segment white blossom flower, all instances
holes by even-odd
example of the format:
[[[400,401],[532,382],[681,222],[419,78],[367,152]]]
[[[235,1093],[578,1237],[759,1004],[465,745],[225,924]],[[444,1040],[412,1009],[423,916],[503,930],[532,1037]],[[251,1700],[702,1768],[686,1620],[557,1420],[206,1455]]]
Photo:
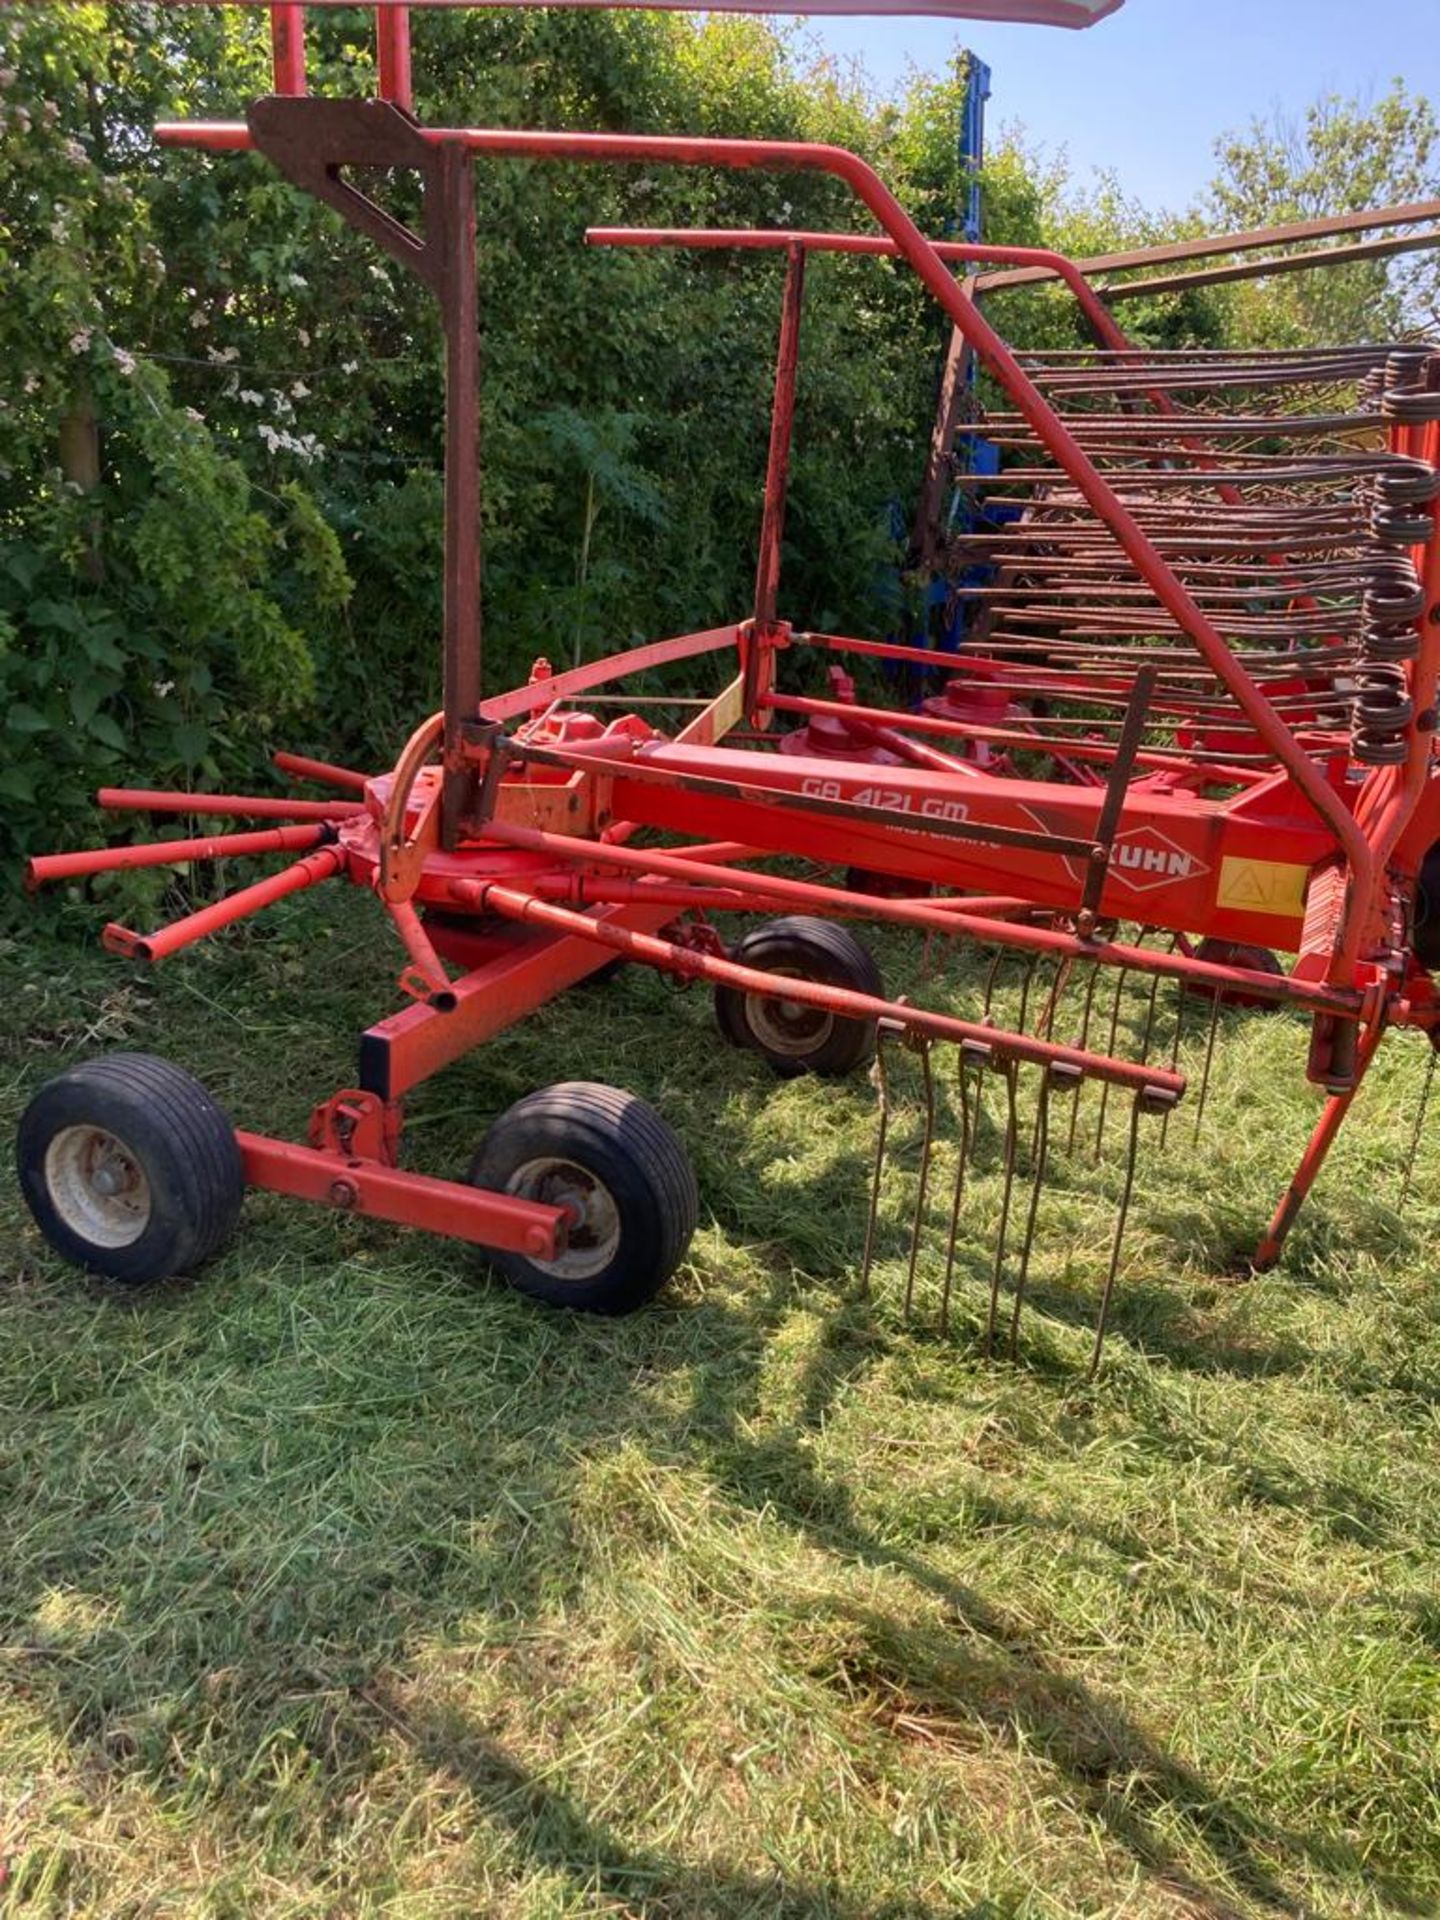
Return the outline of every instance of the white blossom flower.
[[[304,399],[310,397],[310,390],[303,380],[295,380],[290,389],[290,393],[293,399]]]
[[[63,144],[63,151],[66,157],[74,165],[84,165],[88,160],[89,156],[83,145],[77,140],[73,138],[67,138]]]
[[[90,344],[93,330],[89,327],[82,327],[70,336],[68,344],[71,353],[77,355],[86,351]]]
[[[248,389],[241,389],[237,395],[241,403],[261,407],[264,403],[264,398],[262,394],[254,390]]]
[[[196,424],[204,424],[204,415],[193,407],[186,407],[184,410],[186,417]]]
[[[113,349],[115,365],[120,373],[126,377],[132,376],[136,368],[136,360],[134,356],[125,350],[117,347]]]
[[[302,347],[308,348],[311,343],[311,337],[308,331],[302,327],[296,330],[298,339]]]
[[[188,323],[191,329],[201,329],[209,324],[208,317],[202,308],[194,308],[190,314]]]
[[[38,389],[40,382],[38,374],[32,371],[28,373],[23,384],[23,390],[27,395],[32,394]]]
[[[359,368],[359,362],[352,359],[342,363],[341,369],[345,374],[350,375],[356,373]]]
[[[13,109],[12,122],[22,134],[29,132],[31,125],[31,118],[25,106],[18,105]]]
[[[175,683],[172,679],[153,683],[153,691],[157,697],[164,698],[174,691]]]
[[[212,364],[221,365],[226,365],[239,358],[239,348],[234,346],[228,346],[222,349],[209,345],[206,349],[207,358]]]

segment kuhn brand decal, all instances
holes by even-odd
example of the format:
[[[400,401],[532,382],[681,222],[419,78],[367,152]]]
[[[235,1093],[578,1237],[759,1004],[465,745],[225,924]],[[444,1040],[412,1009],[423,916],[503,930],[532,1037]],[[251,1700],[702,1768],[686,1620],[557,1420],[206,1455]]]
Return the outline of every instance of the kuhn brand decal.
[[[1118,835],[1113,846],[1109,872],[1114,882],[1136,892],[1143,892],[1174,883],[1195,879],[1209,872],[1210,868],[1153,826],[1147,825]]]
[[[801,782],[801,794],[825,800],[833,800],[890,811],[912,813],[921,818],[959,822],[968,819],[968,808],[963,801],[930,795],[920,795],[879,785],[869,785],[847,792],[838,780],[810,776]]]

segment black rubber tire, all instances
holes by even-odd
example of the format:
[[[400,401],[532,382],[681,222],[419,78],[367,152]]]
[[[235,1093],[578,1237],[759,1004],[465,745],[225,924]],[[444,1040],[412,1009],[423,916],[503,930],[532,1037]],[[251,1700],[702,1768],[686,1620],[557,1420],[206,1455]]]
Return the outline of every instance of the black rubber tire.
[[[172,1063],[149,1054],[119,1052],[84,1063],[50,1080],[34,1096],[21,1119],[16,1146],[18,1176],[25,1201],[46,1240],[66,1260],[131,1288],[197,1268],[223,1245],[235,1227],[244,1192],[241,1158],[230,1120],[197,1080]],[[57,1202],[53,1181],[62,1178],[49,1156],[63,1134],[89,1128],[118,1141],[129,1166],[142,1174],[149,1198],[142,1231],[122,1245],[91,1237],[75,1219],[75,1203]]]
[[[1429,849],[1421,865],[1417,883],[1413,917],[1413,946],[1416,957],[1425,968],[1432,973],[1440,971],[1440,843]]]
[[[1194,948],[1194,957],[1202,962],[1239,967],[1280,978],[1284,977],[1285,969],[1277,954],[1263,947],[1215,936],[1204,936]],[[1228,1007],[1270,1012],[1278,1011],[1281,1002],[1264,998],[1239,987],[1232,989],[1221,989],[1220,1003]],[[1202,983],[1186,982],[1186,991],[1201,999],[1209,1000],[1213,990]]]
[[[820,1014],[809,1031],[799,1030],[781,1045],[766,1032],[774,1023],[768,1012],[777,1002],[724,986],[715,988],[715,1012],[720,1031],[730,1044],[759,1053],[779,1076],[788,1078],[807,1073],[839,1077],[869,1064],[875,1053],[878,1023]],[[883,981],[873,956],[845,927],[813,916],[786,916],[768,922],[744,936],[730,955],[736,962],[762,970],[786,972],[803,979],[883,997]]]
[[[694,1170],[682,1142],[658,1113],[632,1093],[597,1083],[570,1082],[553,1085],[520,1099],[491,1125],[471,1165],[471,1184],[560,1203],[571,1177],[558,1173],[548,1181],[524,1170],[548,1159],[567,1163],[601,1184],[619,1222],[613,1255],[594,1271],[567,1276],[563,1262],[541,1264],[521,1254],[493,1251],[489,1259],[519,1291],[550,1304],[598,1314],[624,1315],[646,1304],[669,1279],[684,1256],[698,1220],[699,1202]]]

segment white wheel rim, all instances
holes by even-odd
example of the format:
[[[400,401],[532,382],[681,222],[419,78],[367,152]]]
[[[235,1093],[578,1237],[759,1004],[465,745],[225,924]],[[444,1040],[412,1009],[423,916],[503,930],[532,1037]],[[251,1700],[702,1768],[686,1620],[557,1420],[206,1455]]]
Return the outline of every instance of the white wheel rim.
[[[152,1207],[150,1184],[138,1157],[115,1135],[95,1125],[75,1125],[61,1129],[47,1145],[44,1164],[44,1179],[49,1199],[64,1227],[93,1246],[114,1249],[131,1245],[143,1235],[150,1222]]]
[[[834,1028],[835,1016],[822,1008],[795,1000],[752,994],[745,997],[746,1020],[755,1041],[772,1053],[783,1056],[801,1058],[816,1052],[828,1041]],[[804,979],[794,968],[768,968],[779,975]]]
[[[570,1217],[566,1250],[552,1261],[531,1260],[534,1267],[563,1281],[580,1281],[592,1278],[610,1265],[620,1250],[621,1226],[619,1208],[611,1192],[598,1177],[578,1163],[559,1157],[541,1157],[524,1162],[508,1179],[505,1190],[521,1198],[565,1209]]]

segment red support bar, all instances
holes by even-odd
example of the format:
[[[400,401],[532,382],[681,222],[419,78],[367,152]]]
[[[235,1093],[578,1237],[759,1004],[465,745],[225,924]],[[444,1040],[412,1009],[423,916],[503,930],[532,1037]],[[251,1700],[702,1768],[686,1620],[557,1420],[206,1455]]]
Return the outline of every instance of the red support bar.
[[[409,11],[407,5],[383,1],[375,6],[379,96],[409,111],[414,110]]]
[[[251,916],[283,898],[342,872],[345,858],[337,848],[327,847],[308,855],[280,872],[143,937],[113,922],[106,926],[101,939],[108,951],[153,963],[225,926]]]
[[[782,988],[786,998],[845,1018],[888,1021],[934,1040],[982,1045],[1000,1057],[1050,1068],[1072,1068],[1136,1092],[1149,1091],[1177,1100],[1185,1091],[1185,1077],[1162,1067],[1125,1061],[1047,1042],[820,982],[768,973],[544,902],[533,895],[500,885],[458,880],[451,888],[456,898],[513,918],[585,938],[685,979],[702,979],[746,993],[774,997]]]
[[[337,822],[367,812],[363,802],[293,800],[280,798],[102,787],[96,794],[97,804],[103,809],[270,819]]]
[[[306,94],[307,86],[304,28],[304,7],[299,0],[278,0],[270,8],[274,92],[281,95],[298,96]]]
[[[279,852],[299,852],[319,846],[328,834],[325,824],[288,826],[245,833],[160,842],[34,857],[26,865],[26,887],[32,890],[42,885],[107,871],[126,870],[193,861]]]
[[[599,850],[591,841],[492,819],[484,829],[488,840],[590,866],[604,866],[748,891],[757,902],[767,899],[807,910],[911,926],[927,931],[967,936],[984,943],[1048,953],[1074,960],[1095,962],[1194,983],[1198,988],[1243,989],[1269,1002],[1295,1001],[1309,1008],[1357,1017],[1361,997],[1285,977],[1199,961],[1186,955],[1104,941],[1087,941],[1049,927],[1021,925],[968,910],[965,898],[945,903],[886,898],[765,874],[753,874],[687,856],[685,850],[634,849],[612,845]]]
[[[286,751],[276,751],[272,756],[272,762],[277,769],[297,777],[357,792],[364,792],[368,783],[368,776],[360,772]]]
[[[546,1261],[555,1259],[564,1248],[567,1215],[563,1209],[451,1181],[442,1180],[269,1137],[236,1130],[246,1183],[252,1186]]]

